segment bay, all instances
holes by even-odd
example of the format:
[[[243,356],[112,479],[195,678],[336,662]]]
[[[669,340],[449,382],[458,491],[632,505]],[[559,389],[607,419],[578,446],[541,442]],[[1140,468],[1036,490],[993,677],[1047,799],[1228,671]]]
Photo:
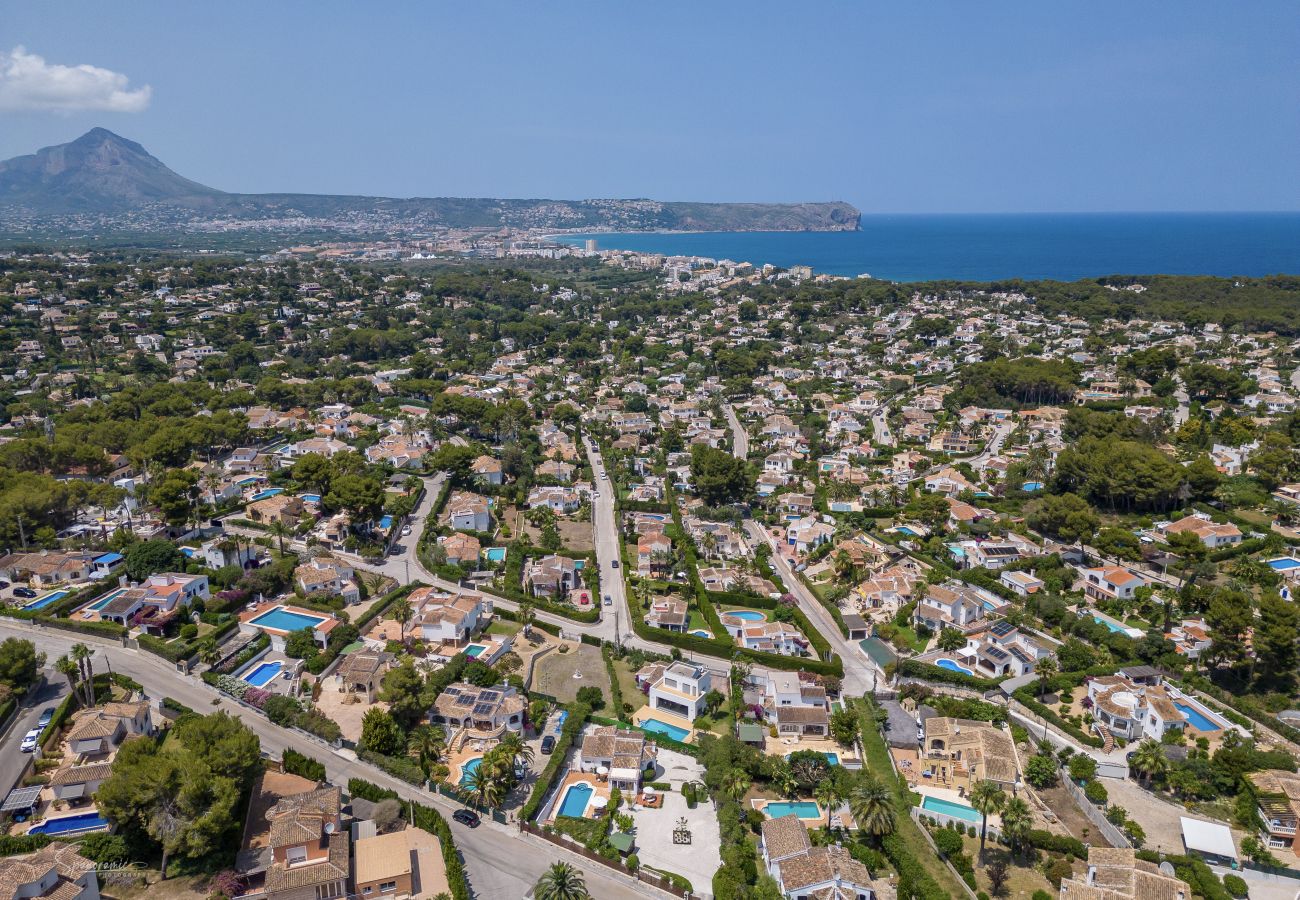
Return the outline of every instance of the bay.
[[[1177,274],[1181,275],[1254,276],[1300,273],[1300,213],[1111,213],[1075,214],[863,215],[859,232],[788,232],[608,233],[559,235],[556,240],[581,246],[587,238],[598,240],[599,249],[620,249],[674,256],[686,255],[781,266],[808,265],[817,273],[852,276],[865,274],[890,281],[1044,279],[1067,281],[1111,275]]]

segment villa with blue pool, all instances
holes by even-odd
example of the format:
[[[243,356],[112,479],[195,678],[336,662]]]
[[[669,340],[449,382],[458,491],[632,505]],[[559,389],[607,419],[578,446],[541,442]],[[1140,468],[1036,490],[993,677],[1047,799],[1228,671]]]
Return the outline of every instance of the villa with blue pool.
[[[146,633],[157,636],[163,635],[170,623],[183,613],[195,599],[206,599],[210,596],[209,583],[206,576],[172,572],[152,574],[140,584],[122,584],[93,599],[73,613],[72,618],[84,621],[104,621],[139,629]]]
[[[285,641],[289,634],[308,628],[312,629],[313,640],[322,648],[327,644],[330,632],[340,624],[341,620],[330,614],[270,601],[261,603],[240,614],[240,632],[252,637],[261,632],[267,634],[274,650],[284,653]]]
[[[1087,685],[1087,698],[1097,721],[1114,736],[1128,740],[1160,739],[1171,730],[1184,731],[1190,738],[1204,736],[1216,742],[1226,730],[1238,728],[1198,699],[1187,695],[1172,685],[1165,683],[1161,674],[1149,666],[1134,666],[1121,670],[1117,675],[1092,678]]]

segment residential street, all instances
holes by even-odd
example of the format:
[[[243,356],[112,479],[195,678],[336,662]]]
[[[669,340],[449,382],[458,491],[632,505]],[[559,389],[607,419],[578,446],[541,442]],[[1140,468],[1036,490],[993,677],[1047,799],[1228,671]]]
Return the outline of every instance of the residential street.
[[[732,433],[733,441],[732,453],[737,459],[747,460],[749,451],[749,438],[746,430],[739,421],[733,405],[728,403],[724,405],[725,414]]]
[[[92,660],[96,672],[108,670],[125,674],[142,684],[150,698],[170,696],[204,714],[222,709],[237,717],[259,736],[263,751],[277,759],[287,746],[324,762],[330,782],[345,787],[350,777],[362,778],[396,791],[402,796],[438,808],[448,819],[467,868],[469,879],[476,898],[521,898],[549,865],[560,857],[582,868],[593,897],[633,898],[659,894],[648,886],[622,878],[604,867],[595,865],[539,839],[520,834],[512,827],[497,824],[486,818],[478,829],[468,829],[452,821],[449,814],[459,807],[450,801],[402,782],[342,751],[336,751],[303,733],[279,728],[211,688],[196,677],[180,675],[169,663],[155,656],[85,635],[0,621],[0,639],[12,636],[30,639],[51,660],[68,652],[73,644],[81,642],[98,650]]]
[[[782,548],[758,522],[749,519],[745,525],[752,541],[766,541],[772,549],[772,564],[788,591],[798,600],[800,608],[844,662],[843,692],[847,695],[859,695],[875,689],[878,679],[883,683],[885,674],[870,661],[857,645],[843,637],[831,615],[797,576],[782,553]]]

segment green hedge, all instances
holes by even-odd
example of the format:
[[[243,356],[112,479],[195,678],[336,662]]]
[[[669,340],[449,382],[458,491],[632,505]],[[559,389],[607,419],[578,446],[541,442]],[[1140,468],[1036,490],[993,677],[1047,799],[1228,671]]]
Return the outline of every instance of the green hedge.
[[[193,656],[197,649],[188,643],[173,644],[157,637],[146,634],[140,634],[137,639],[141,648],[174,663],[187,659]]]
[[[0,838],[0,857],[4,857],[32,852],[41,849],[50,843],[51,838],[44,834],[34,834],[14,835],[2,834]]]
[[[1087,860],[1087,848],[1081,840],[1068,835],[1058,835],[1045,830],[1033,829],[1028,834],[1028,843],[1037,849],[1067,854],[1081,860]]]
[[[355,623],[359,631],[364,632],[366,627],[376,620],[392,605],[399,600],[407,596],[417,588],[428,587],[423,582],[415,581],[407,585],[399,587],[380,598],[369,607]]]
[[[582,731],[591,713],[591,707],[576,702],[567,706],[568,717],[558,737],[550,760],[543,771],[539,776],[531,794],[519,812],[520,821],[530,822],[535,817],[563,764],[568,751]]]
[[[621,687],[619,683],[615,667],[613,650],[607,645],[601,648],[602,655],[611,687],[611,704],[614,717],[621,722],[625,722],[626,718],[623,709],[623,696]],[[583,638],[588,637],[584,633]]]
[[[0,704],[0,724],[4,724],[17,705],[17,699],[12,696]]]
[[[995,689],[1003,679],[988,679],[969,675],[911,659],[905,659],[898,662],[897,673],[902,676],[918,678],[925,680],[953,684],[983,691]]]
[[[168,696],[161,699],[161,707],[174,711],[179,714],[195,714],[194,710],[174,698]]]
[[[326,779],[326,768],[324,764],[291,748],[287,748],[283,751],[282,764],[285,772],[303,777],[313,781],[322,782]]]
[[[386,756],[367,749],[358,749],[357,754],[358,758],[375,766],[390,775],[416,786],[422,786],[425,782],[424,774],[417,763],[411,758]]]
[[[66,696],[59,705],[50,721],[39,737],[39,742],[43,748],[51,735],[56,734],[72,713],[77,703],[75,691]]]
[[[881,848],[899,876],[899,897],[909,897],[915,900],[950,900],[951,895],[939,885],[917,860],[904,840],[898,834],[890,834],[881,840]]]
[[[79,621],[38,616],[34,619],[41,624],[63,630],[110,638],[119,640],[128,633],[128,628],[109,622],[101,622]]]

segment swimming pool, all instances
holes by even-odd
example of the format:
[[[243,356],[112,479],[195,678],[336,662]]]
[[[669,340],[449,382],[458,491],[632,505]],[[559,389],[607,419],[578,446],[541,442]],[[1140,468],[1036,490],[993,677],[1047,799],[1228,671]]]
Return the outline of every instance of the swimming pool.
[[[1288,571],[1293,569],[1300,568],[1300,559],[1288,556],[1270,560],[1266,563],[1269,567],[1279,572]]]
[[[127,588],[118,588],[98,600],[93,602],[88,608],[94,611],[99,611],[109,603],[126,592]]]
[[[945,814],[974,823],[981,823],[981,816],[972,806],[927,795],[922,800],[921,808],[928,811]]]
[[[33,834],[44,834],[51,835],[100,830],[108,827],[109,822],[97,812],[90,812],[77,815],[47,820],[31,827],[28,833]]]
[[[24,609],[35,610],[44,608],[60,600],[69,595],[70,591],[64,590],[57,590],[36,599],[24,607]]]
[[[947,658],[941,658],[934,663],[937,667],[971,676],[974,675],[973,671],[956,663],[955,661]]]
[[[245,682],[256,687],[262,687],[280,674],[283,668],[283,663],[277,662],[264,662],[242,678]]]
[[[1209,718],[1196,708],[1185,702],[1175,702],[1175,707],[1187,717],[1188,723],[1203,732],[1211,732],[1221,730],[1221,726]]]
[[[492,562],[499,563],[505,560],[507,551],[506,547],[490,547],[485,550],[485,555],[488,560]]]
[[[271,488],[260,491],[251,497],[251,501],[257,501],[267,499],[283,493],[283,488]]]
[[[895,531],[910,536],[915,537],[919,536],[918,532],[905,525],[895,527]]]
[[[383,530],[387,530],[392,526],[393,520],[391,515],[385,515],[379,520],[378,527]]]
[[[684,742],[690,734],[689,730],[651,718],[644,718],[638,726],[642,731],[655,734],[661,734],[679,742]]]
[[[817,803],[812,801],[780,801],[768,803],[764,808],[764,813],[770,818],[780,818],[787,815],[793,814],[802,819],[821,819],[821,811]]]
[[[319,494],[311,493],[299,495],[304,502],[320,503],[321,497]]]
[[[1029,481],[1022,484],[1022,490],[1026,492],[1033,492],[1041,490],[1043,487],[1043,482]]]
[[[824,755],[830,765],[839,765],[839,758],[838,753],[827,751],[821,755]],[[788,760],[792,754],[785,754],[784,758]]]
[[[566,792],[558,814],[562,816],[575,817],[582,817],[586,810],[594,791],[590,785],[583,783],[571,785]]]
[[[752,610],[736,610],[726,612],[725,615],[731,616],[746,621],[754,622],[766,620],[767,617],[765,613]]]
[[[256,626],[291,632],[310,627],[314,628],[327,621],[327,617],[291,611],[283,607],[277,607],[251,620],[249,624]]]
[[[476,658],[486,650],[486,646],[481,644],[471,644],[466,647],[464,651],[465,655],[471,658]]]
[[[476,757],[469,760],[462,765],[459,783],[462,788],[466,788],[471,784],[473,777],[478,770],[482,762],[482,757]]]
[[[1125,632],[1127,629],[1114,621],[1094,613],[1093,618],[1094,622],[1104,626],[1112,633],[1116,633]]]
[[[712,634],[706,630],[700,629],[696,629],[689,632],[691,635],[708,639],[712,639]]]

